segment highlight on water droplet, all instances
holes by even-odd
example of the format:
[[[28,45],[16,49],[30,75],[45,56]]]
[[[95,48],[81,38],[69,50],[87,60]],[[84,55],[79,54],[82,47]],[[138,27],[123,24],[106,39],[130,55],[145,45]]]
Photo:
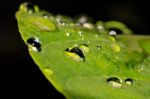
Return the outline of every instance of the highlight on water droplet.
[[[127,78],[126,80],[125,78],[125,82],[127,85],[131,85],[133,82],[133,80],[131,78]]]
[[[109,85],[114,88],[121,88],[122,87],[122,83],[121,79],[120,79],[117,77],[111,77],[107,79],[107,81],[108,85]]]
[[[44,69],[44,73],[48,76],[51,76],[53,73],[53,71],[49,69]]]
[[[28,39],[27,42],[29,50],[32,50],[37,52],[41,51],[41,45],[39,39],[36,37],[32,37]]]

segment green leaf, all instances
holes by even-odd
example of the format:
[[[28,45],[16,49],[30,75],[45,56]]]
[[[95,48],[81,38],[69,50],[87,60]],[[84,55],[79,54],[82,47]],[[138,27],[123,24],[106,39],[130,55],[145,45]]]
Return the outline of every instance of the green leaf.
[[[22,3],[19,9],[16,13],[16,18],[18,22],[18,25],[21,36],[24,41],[28,46],[30,54],[34,61],[48,80],[60,92],[68,99],[125,99],[149,99],[150,97],[150,46],[149,48],[150,36],[143,36],[131,35],[132,31],[126,27],[127,26],[120,22],[116,21],[105,22],[99,21],[95,25],[87,20],[83,22],[79,21],[77,22],[73,19],[67,16],[59,15],[53,15],[45,11],[39,9],[37,6],[30,3]],[[120,30],[122,34],[116,35]]]

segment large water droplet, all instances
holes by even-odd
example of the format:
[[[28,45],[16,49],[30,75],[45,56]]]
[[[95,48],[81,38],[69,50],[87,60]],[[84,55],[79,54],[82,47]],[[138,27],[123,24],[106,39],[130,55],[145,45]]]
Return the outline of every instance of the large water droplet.
[[[29,46],[29,50],[37,51],[41,51],[41,45],[38,38],[36,37],[31,37],[33,38],[29,38],[27,41],[28,45],[29,44],[28,48]]]
[[[68,49],[70,48],[65,49],[67,55],[73,59],[77,61],[85,61],[85,57],[82,51],[82,50],[77,47],[73,47],[73,48]]]
[[[127,85],[131,85],[133,82],[133,81],[131,78],[127,78],[125,81],[125,82]]]
[[[107,79],[107,82],[111,87],[116,88],[121,88],[122,87],[122,83],[121,79],[120,79],[117,77],[111,77]]]

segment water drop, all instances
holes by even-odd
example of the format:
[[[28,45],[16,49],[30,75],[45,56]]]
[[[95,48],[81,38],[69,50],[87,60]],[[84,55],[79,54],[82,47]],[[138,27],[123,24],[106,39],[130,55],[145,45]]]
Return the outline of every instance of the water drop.
[[[29,38],[27,41],[28,45],[29,44],[28,48],[29,46],[29,50],[37,51],[41,51],[41,45],[38,38],[36,37],[31,37],[33,38]]]
[[[95,26],[91,23],[85,23],[84,22],[83,27],[90,29],[93,29],[94,27]]]
[[[66,32],[66,36],[69,37],[71,36],[71,33],[70,32]]]
[[[104,32],[105,31],[104,24],[102,21],[98,21],[96,24],[96,27],[99,32]]]
[[[73,59],[77,61],[85,61],[85,57],[82,51],[82,50],[77,47],[72,47],[74,48],[69,48],[71,49],[67,48],[65,50],[66,54]]]
[[[101,46],[99,44],[97,47],[97,50],[101,50]]]
[[[46,13],[45,12],[42,16],[45,18],[49,18],[49,15]]]
[[[82,31],[77,32],[79,33],[79,36],[82,36],[83,35]]]
[[[77,24],[82,25],[85,23],[92,23],[93,19],[90,17],[86,15],[80,15],[76,17],[76,20]]]
[[[116,77],[111,77],[107,79],[107,82],[111,87],[116,88],[121,88],[122,87],[122,83],[121,79],[120,79]]]
[[[133,81],[132,80],[131,78],[127,78],[125,81],[125,82],[127,85],[131,85]]]
[[[120,29],[116,28],[109,28],[108,31],[109,31],[109,35],[114,36],[116,36],[118,34],[122,34],[122,31]]]
[[[44,72],[47,76],[51,76],[53,73],[53,71],[49,69],[45,69]]]

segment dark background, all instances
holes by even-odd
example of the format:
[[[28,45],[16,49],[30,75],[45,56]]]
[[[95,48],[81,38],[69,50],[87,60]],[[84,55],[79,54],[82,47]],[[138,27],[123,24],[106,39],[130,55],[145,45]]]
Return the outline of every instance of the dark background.
[[[5,98],[10,96],[11,97],[18,98],[23,99],[21,98],[42,97],[42,99],[64,99],[61,94],[57,92],[41,73],[37,66],[36,66],[31,58],[28,53],[27,48],[27,47],[22,40],[18,31],[18,29],[15,17],[15,13],[18,9],[19,5],[23,2],[25,2],[25,0],[4,0],[6,1],[0,2],[0,60],[1,82],[1,88],[2,96],[4,95]],[[66,14],[74,17],[75,16],[79,14],[86,14],[90,16],[95,20],[93,21],[101,20],[105,21],[114,20],[122,21],[124,23],[130,28],[137,34],[149,34],[149,22],[148,24],[149,18],[148,19],[149,10],[148,12],[149,7],[149,3],[142,0],[143,1],[133,1],[131,0],[119,1],[114,0],[110,1],[104,0],[106,1],[100,0],[85,0],[87,1],[79,0],[80,1],[74,0],[29,0],[32,2],[40,6],[41,9],[45,9],[52,13],[56,14],[58,13],[62,14]],[[61,97],[63,98],[58,98]]]

